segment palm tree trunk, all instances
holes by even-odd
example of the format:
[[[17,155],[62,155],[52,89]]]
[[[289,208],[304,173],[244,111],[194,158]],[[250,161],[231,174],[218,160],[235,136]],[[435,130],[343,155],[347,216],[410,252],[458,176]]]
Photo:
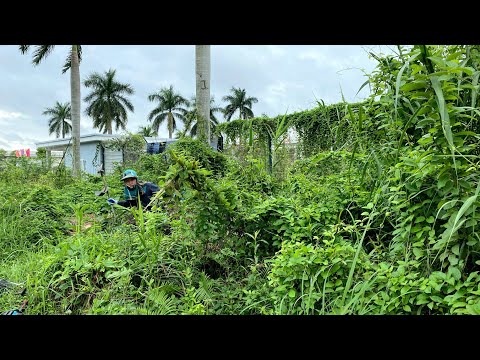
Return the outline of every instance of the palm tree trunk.
[[[73,176],[77,178],[81,178],[80,155],[80,85],[80,75],[79,68],[78,49],[76,45],[72,45],[71,64],[70,74],[71,76],[71,111],[72,121],[73,165]]]
[[[196,93],[197,115],[198,118],[197,123],[197,133],[198,139],[207,143],[209,145],[211,140],[210,127],[210,45],[195,45],[195,56],[196,86]]]
[[[172,139],[173,131],[173,115],[170,111],[167,115],[167,126],[169,134],[169,138]]]

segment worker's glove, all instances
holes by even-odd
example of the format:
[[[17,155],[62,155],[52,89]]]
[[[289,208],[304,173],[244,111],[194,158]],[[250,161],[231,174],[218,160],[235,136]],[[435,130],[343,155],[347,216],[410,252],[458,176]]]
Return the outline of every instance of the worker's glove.
[[[19,310],[7,310],[9,311],[5,311],[0,314],[1,315],[23,315],[23,313]]]
[[[110,205],[117,204],[118,202],[118,201],[112,198],[108,198],[110,199],[107,199],[107,201]]]

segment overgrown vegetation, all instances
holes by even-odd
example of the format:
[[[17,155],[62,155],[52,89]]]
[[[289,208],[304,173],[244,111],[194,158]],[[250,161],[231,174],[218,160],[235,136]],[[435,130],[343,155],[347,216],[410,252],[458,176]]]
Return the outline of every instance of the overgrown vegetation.
[[[104,198],[93,195],[103,184],[98,176],[83,175],[83,179],[73,179],[65,168],[54,168],[40,159],[6,157],[0,160],[0,180],[5,188],[0,195],[2,239],[0,277],[18,284],[0,294],[0,304],[3,309],[17,308],[22,299],[20,289],[26,289],[27,314],[292,314],[313,315],[336,314],[480,314],[480,239],[477,234],[480,183],[478,142],[479,138],[478,84],[480,59],[478,46],[401,46],[396,56],[376,56],[379,65],[369,77],[372,95],[362,103],[326,105],[320,101],[317,108],[272,119],[259,118],[222,123],[216,128],[228,141],[222,154],[193,139],[182,138],[160,155],[138,154],[122,166],[134,166],[143,179],[157,182],[163,190],[155,196],[152,212],[108,206]],[[121,195],[120,168],[106,177],[113,197]],[[293,129],[298,133],[298,144],[287,141]]]

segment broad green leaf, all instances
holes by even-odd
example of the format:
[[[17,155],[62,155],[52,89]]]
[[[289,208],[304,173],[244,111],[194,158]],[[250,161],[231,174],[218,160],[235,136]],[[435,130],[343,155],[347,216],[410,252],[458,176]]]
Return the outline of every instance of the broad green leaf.
[[[428,85],[429,84],[425,81],[414,81],[416,82],[407,83],[403,85],[402,85],[400,89],[405,92],[412,91],[410,90],[415,90],[423,88],[426,88]]]
[[[421,216],[415,219],[415,223],[421,222],[425,220],[425,217],[423,216]]]
[[[457,244],[452,247],[452,251],[455,255],[459,255],[459,245]]]
[[[449,255],[448,258],[449,261],[451,265],[457,265],[458,263],[458,257],[457,257],[453,255]]]
[[[437,183],[437,188],[440,189],[444,187],[449,180],[447,177],[442,177],[444,178],[440,178]]]
[[[469,76],[473,75],[473,74],[475,70],[474,68],[470,67],[457,67],[456,70],[459,70],[464,72]]]
[[[454,221],[451,231],[449,235],[448,241],[450,240],[454,233],[456,233],[461,226],[466,220],[467,219],[463,219],[461,222],[460,219],[464,214],[476,200],[478,195],[473,195],[467,199],[458,212]]]
[[[477,302],[477,303],[470,305],[470,304],[466,306],[466,310],[467,310],[469,314],[478,315],[480,314],[480,302]]]
[[[416,247],[414,249],[413,247],[413,252],[415,256],[417,259],[422,257],[424,254],[424,250],[420,249]]]
[[[437,104],[439,107],[439,111],[442,121],[442,128],[444,132],[445,137],[452,151],[453,151],[454,147],[452,130],[451,132],[450,120],[443,93],[438,77],[432,75],[431,79],[432,85],[436,94],[437,100]]]
[[[474,132],[470,131],[461,131],[456,134],[458,135],[462,135],[460,136],[467,135],[476,137],[478,135]]]
[[[456,280],[460,280],[461,276],[461,273],[459,269],[455,267],[451,266],[450,266],[448,270],[448,273]]]

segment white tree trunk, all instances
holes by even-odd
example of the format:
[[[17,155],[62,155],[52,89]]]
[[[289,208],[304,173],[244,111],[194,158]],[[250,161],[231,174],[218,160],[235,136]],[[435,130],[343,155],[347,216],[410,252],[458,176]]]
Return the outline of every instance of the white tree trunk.
[[[79,68],[78,49],[76,45],[72,45],[71,66],[70,73],[71,77],[70,81],[71,87],[71,105],[72,127],[72,137],[73,167],[73,176],[77,178],[81,178],[80,149],[80,97],[81,99],[80,90],[80,75]]]
[[[197,123],[197,133],[200,140],[210,144],[211,140],[210,127],[210,45],[195,45],[195,52],[196,89]]]

